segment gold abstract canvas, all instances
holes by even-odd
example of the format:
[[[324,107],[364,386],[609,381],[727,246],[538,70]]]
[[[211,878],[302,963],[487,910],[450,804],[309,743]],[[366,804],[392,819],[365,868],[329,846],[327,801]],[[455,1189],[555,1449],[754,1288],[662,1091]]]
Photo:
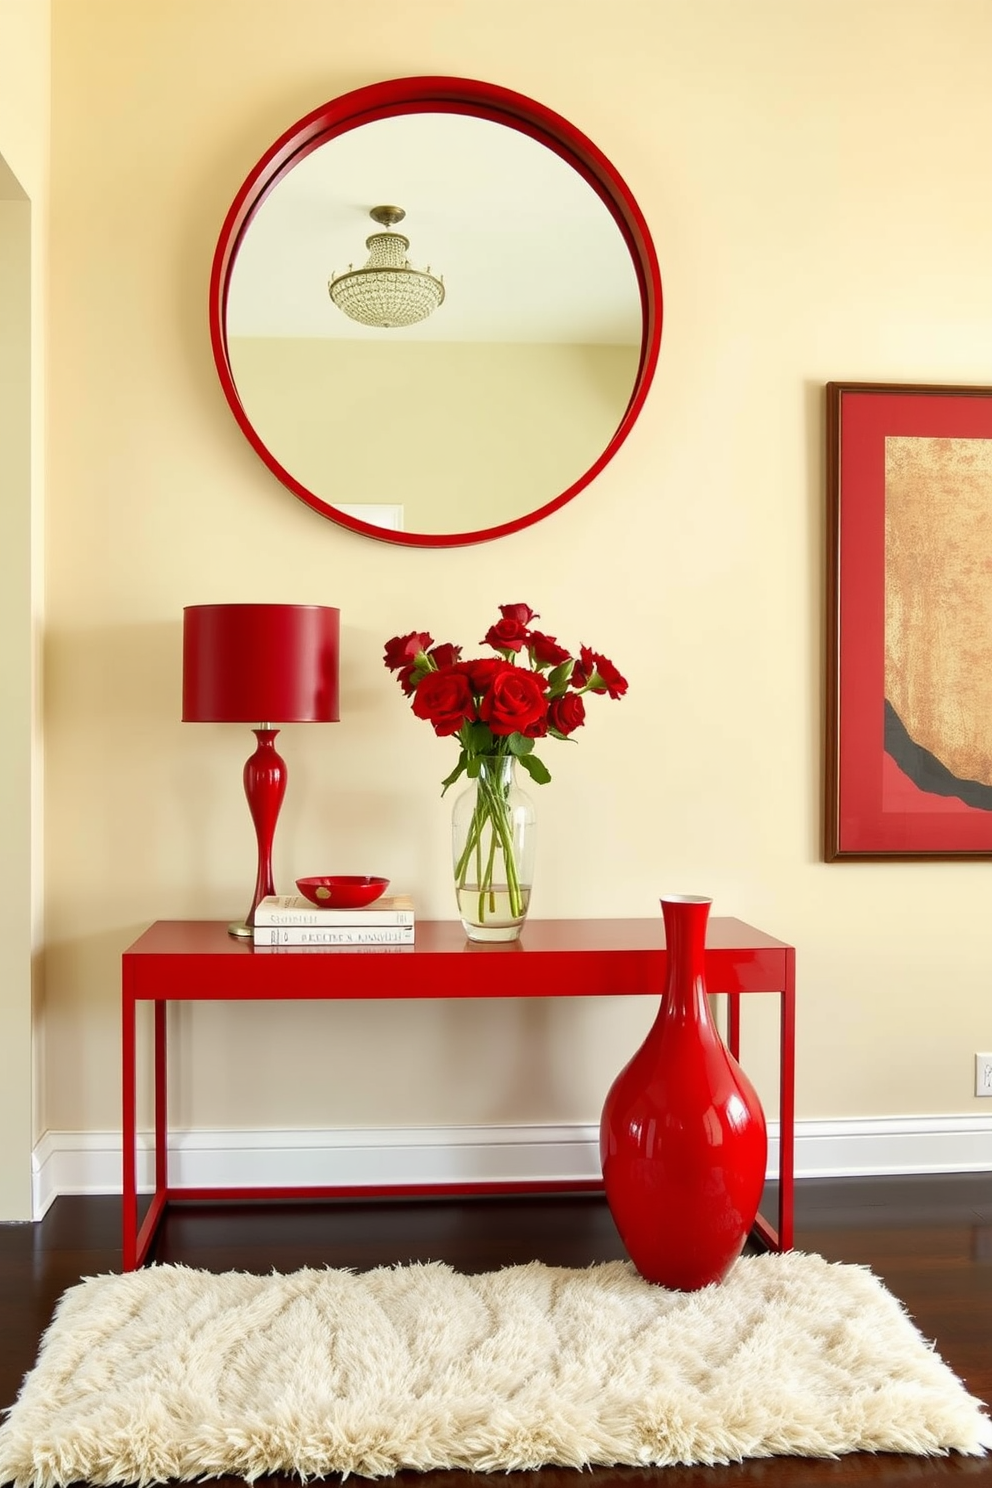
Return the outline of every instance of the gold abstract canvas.
[[[992,787],[992,440],[968,438],[888,437],[885,441],[885,696],[913,742],[934,756],[956,780]]]

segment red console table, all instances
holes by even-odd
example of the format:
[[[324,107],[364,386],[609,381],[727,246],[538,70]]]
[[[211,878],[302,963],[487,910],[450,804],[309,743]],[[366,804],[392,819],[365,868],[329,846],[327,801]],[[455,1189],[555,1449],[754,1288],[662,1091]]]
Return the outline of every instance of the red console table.
[[[169,1185],[168,1145],[166,1004],[171,1001],[306,1000],[661,995],[665,982],[666,956],[663,923],[658,919],[528,921],[519,941],[505,944],[472,944],[456,921],[418,921],[415,945],[396,947],[259,948],[229,936],[222,921],[158,921],[122,953],[123,1135],[123,1268],[131,1271],[145,1260],[167,1204],[173,1201],[404,1196],[602,1190],[601,1179],[378,1186],[192,1188]],[[795,956],[794,948],[734,918],[710,918],[707,936],[706,973],[709,992],[727,995],[727,1040],[733,1054],[739,1053],[740,995],[772,992],[780,997],[780,1114],[778,1228],[759,1216],[754,1229],[760,1241],[773,1251],[791,1249],[793,1225]],[[155,1176],[152,1202],[139,1227],[137,1206],[136,1007],[140,1001],[154,1003],[154,1090]],[[484,964],[468,967],[465,957],[512,957],[512,976],[503,962],[487,987]]]

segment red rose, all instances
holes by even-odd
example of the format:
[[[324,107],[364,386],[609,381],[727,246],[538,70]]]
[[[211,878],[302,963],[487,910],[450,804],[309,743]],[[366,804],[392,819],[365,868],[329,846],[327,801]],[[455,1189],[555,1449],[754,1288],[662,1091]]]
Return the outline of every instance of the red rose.
[[[594,655],[588,647],[581,645],[579,658],[574,665],[570,680],[573,687],[582,688],[588,686],[595,673],[596,668]]]
[[[427,633],[413,632],[401,637],[395,637],[387,642],[384,657],[384,664],[389,670],[396,671],[412,662],[419,653],[428,649],[433,643],[433,638]]]
[[[461,653],[461,647],[448,643],[443,643],[431,649],[428,654],[438,670],[443,670],[453,665],[459,661]]]
[[[410,662],[397,671],[397,680],[405,694],[411,696],[415,690],[416,684],[421,674],[413,662]]]
[[[462,671],[453,667],[443,671],[430,671],[420,679],[413,694],[412,709],[415,715],[430,722],[438,736],[447,736],[457,733],[464,723],[475,718],[475,707],[468,679]]]
[[[494,677],[503,671],[514,670],[513,664],[502,658],[490,658],[486,657],[457,663],[457,669],[467,675],[472,692],[477,696],[483,694],[491,687]]]
[[[493,734],[506,736],[519,732],[529,737],[541,737],[547,730],[547,679],[533,672],[509,666],[494,676],[491,687],[480,700],[479,716],[489,727]]]
[[[505,617],[490,628],[483,639],[483,643],[488,644],[501,651],[518,652],[528,639],[529,633],[524,623],[511,617]]]
[[[609,659],[582,646],[580,650],[580,657],[573,670],[571,681],[572,687],[585,688],[598,693],[607,692],[611,698],[620,699],[628,689],[628,683]]]
[[[569,659],[570,653],[560,646],[555,637],[532,631],[529,637],[528,646],[534,663],[541,666],[556,666],[560,665]]]
[[[625,694],[628,688],[628,682],[610,660],[604,656],[596,654],[595,658],[597,671],[601,680],[605,685],[608,695],[613,699],[619,699]]]
[[[560,733],[567,736],[585,722],[585,706],[582,697],[573,691],[552,698],[548,707],[548,724]]]
[[[532,620],[540,617],[526,604],[509,604],[499,606],[501,615],[505,619],[512,619],[525,626],[530,624]]]

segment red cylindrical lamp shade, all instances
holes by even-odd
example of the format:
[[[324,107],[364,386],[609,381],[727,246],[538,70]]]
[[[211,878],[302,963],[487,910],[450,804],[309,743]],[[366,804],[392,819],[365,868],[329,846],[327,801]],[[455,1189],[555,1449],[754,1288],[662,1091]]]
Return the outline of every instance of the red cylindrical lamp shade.
[[[183,653],[183,721],[260,723],[331,722],[339,719],[338,696],[339,610],[329,606],[269,604],[207,604],[184,608]]]

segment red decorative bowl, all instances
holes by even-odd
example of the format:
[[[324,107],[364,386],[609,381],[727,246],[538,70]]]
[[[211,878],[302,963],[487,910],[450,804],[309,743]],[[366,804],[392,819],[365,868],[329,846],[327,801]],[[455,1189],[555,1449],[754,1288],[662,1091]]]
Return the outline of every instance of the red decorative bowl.
[[[388,878],[359,875],[324,875],[307,877],[296,880],[298,891],[318,908],[356,908],[363,907],[373,902],[383,894],[389,883]]]

